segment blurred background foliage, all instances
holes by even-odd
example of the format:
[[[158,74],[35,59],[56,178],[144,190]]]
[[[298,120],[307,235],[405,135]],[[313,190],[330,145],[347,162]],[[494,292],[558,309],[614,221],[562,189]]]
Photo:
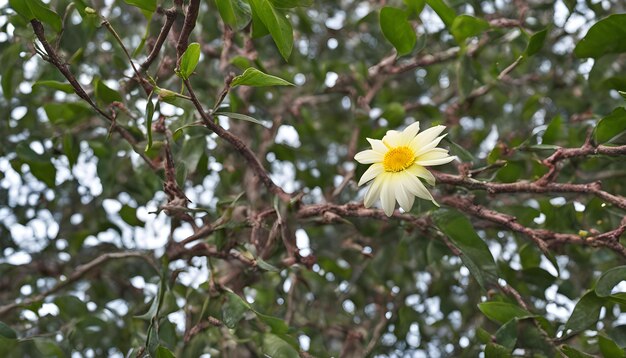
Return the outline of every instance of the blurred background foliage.
[[[180,92],[175,46],[183,22],[182,9],[170,0],[0,0],[0,129],[0,355],[9,356],[293,357],[370,356],[458,357],[491,356],[625,356],[626,328],[623,257],[611,249],[571,243],[555,243],[543,254],[529,237],[449,209],[438,210],[428,202],[418,202],[410,213],[414,219],[302,214],[296,206],[279,204],[257,181],[238,151],[201,125],[194,105],[183,98],[149,98],[137,82],[121,45],[101,23],[105,17],[139,66],[152,49],[165,18],[164,10],[172,7],[179,12],[160,56],[147,72],[160,88]],[[203,0],[191,41],[200,44],[201,56],[190,80],[204,107],[240,115],[217,116],[219,123],[243,140],[257,154],[277,185],[290,193],[301,193],[301,207],[362,201],[363,192],[355,183],[366,168],[355,164],[353,154],[367,147],[366,137],[381,138],[385,132],[420,120],[422,129],[439,123],[448,126],[446,146],[464,165],[439,168],[451,174],[471,172],[484,182],[507,183],[538,180],[549,169],[540,162],[560,147],[581,147],[589,137],[594,145],[623,146],[626,116],[619,90],[626,90],[625,3],[619,0],[405,1]],[[588,193],[515,193],[496,195],[455,185],[437,184],[434,197],[467,196],[476,204],[513,216],[525,227],[588,237],[617,228],[625,211]],[[153,144],[146,152],[152,166],[163,167],[165,146],[171,145],[178,183],[190,200],[190,213],[198,226],[215,223],[213,232],[200,238],[222,255],[172,255],[169,249],[193,233],[191,225],[165,213],[164,173],[141,160],[151,132]],[[557,183],[601,182],[603,190],[618,196],[626,194],[624,155],[576,157],[564,162]],[[95,102],[135,138],[132,146],[76,94],[55,66],[43,60],[27,13],[44,23],[47,38]],[[291,82],[294,86],[234,87],[223,102],[219,98],[228,74],[240,75],[249,66]],[[297,243],[298,263],[292,262],[280,238]],[[149,106],[156,106],[154,120],[167,131],[148,130]],[[263,253],[254,238],[270,241]]]

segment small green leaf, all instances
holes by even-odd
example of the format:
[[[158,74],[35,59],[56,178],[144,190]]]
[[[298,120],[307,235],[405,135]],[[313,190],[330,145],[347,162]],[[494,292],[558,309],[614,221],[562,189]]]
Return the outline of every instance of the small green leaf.
[[[413,49],[416,43],[417,38],[414,29],[408,21],[408,14],[404,10],[392,7],[384,7],[380,13],[380,25],[384,36],[396,49],[399,56],[402,56],[410,53]]]
[[[276,317],[266,315],[256,312],[257,317],[263,322],[270,327],[272,333],[279,334],[285,334],[289,331],[289,327],[284,320]]]
[[[498,344],[492,343],[488,343],[485,348],[485,358],[507,358],[512,357],[512,354],[511,354],[509,349]]]
[[[66,356],[61,349],[52,339],[46,338],[35,338],[34,340],[35,346],[42,355],[46,357],[53,357],[62,358],[66,357]]]
[[[74,93],[74,89],[71,84],[64,82],[48,80],[46,81],[38,81],[33,84],[32,89],[35,90],[40,87],[48,87],[67,93]]]
[[[620,266],[611,269],[603,273],[598,280],[596,284],[595,291],[598,297],[605,297],[610,295],[613,288],[622,281],[626,281],[626,266]]]
[[[270,33],[283,58],[287,61],[292,51],[293,45],[293,30],[291,24],[285,15],[281,11],[276,9],[269,0],[250,0],[253,14],[257,16]]]
[[[290,358],[296,358],[300,357],[299,352],[287,342],[277,335],[273,334],[265,334],[263,337],[263,353],[267,356],[271,357]]]
[[[613,357],[618,358],[626,358],[626,352],[621,348],[611,339],[603,335],[599,335],[598,338],[599,347],[602,354],[605,358]]]
[[[226,292],[227,301],[222,307],[222,320],[227,327],[232,329],[236,327],[237,323],[241,320],[246,312],[250,311],[250,307],[248,303],[244,301],[241,297],[236,294],[232,292]]]
[[[487,21],[468,15],[463,14],[456,17],[453,21],[451,26],[450,31],[455,38],[457,42],[461,42],[470,37],[477,36],[490,27],[489,23]]]
[[[154,104],[152,100],[153,93],[151,93],[146,103],[146,110],[145,108],[146,116],[146,120],[147,142],[145,152],[149,151],[152,146],[153,142],[152,133],[152,123],[155,110]]]
[[[5,322],[0,321],[0,336],[3,337],[10,339],[17,339],[17,333],[10,327],[4,323]]]
[[[152,13],[156,12],[157,6],[157,0],[123,0],[128,4],[137,7],[142,10]]]
[[[264,270],[274,272],[280,272],[280,269],[270,264],[264,260],[259,257],[260,258],[256,258],[256,260],[258,267]]]
[[[595,291],[589,291],[579,300],[565,326],[565,330],[571,329],[572,330],[571,334],[575,334],[586,329],[597,322],[600,314],[600,311],[604,303],[604,300],[596,295]]]
[[[512,320],[513,319],[518,319],[532,317],[533,315],[527,311],[516,305],[510,303],[504,302],[495,301],[491,302],[485,302],[478,304],[478,307],[483,314],[493,321],[503,324]]]
[[[50,9],[48,5],[44,4],[41,0],[10,0],[9,2],[11,7],[19,14],[23,16],[29,20],[36,19],[51,26],[55,31],[60,32],[62,28],[62,21],[60,17],[57,13]]]
[[[218,10],[223,21],[227,24],[238,30],[243,29],[250,22],[251,16],[251,10],[249,4],[242,0],[215,0]]]
[[[176,358],[174,354],[167,348],[163,346],[159,345],[156,350],[156,358]]]
[[[115,102],[121,102],[123,99],[121,94],[115,90],[109,87],[100,79],[95,79],[95,91],[96,97],[103,101],[104,103],[109,104]]]
[[[403,1],[409,10],[414,13],[415,16],[419,16],[421,13],[426,4],[426,0],[403,0]]]
[[[193,43],[189,44],[187,48],[183,54],[180,61],[180,65],[176,72],[178,76],[185,80],[189,78],[194,71],[199,61],[201,51],[199,43]]]
[[[308,7],[312,5],[313,4],[313,0],[270,0],[271,3],[277,8],[283,9],[299,7]]]
[[[547,144],[552,144],[556,143],[558,139],[562,132],[562,117],[559,115],[552,119],[552,120],[548,126],[542,137],[542,144],[546,145]]]
[[[517,329],[517,324],[518,320],[517,318],[513,318],[499,328],[495,335],[497,342],[511,351],[514,348],[517,341],[518,332]]]
[[[580,58],[598,58],[610,53],[621,53],[626,52],[626,41],[622,40],[626,37],[626,14],[612,14],[593,25],[584,37],[579,41],[574,50],[575,55]]]
[[[598,144],[609,142],[615,139],[626,131],[626,110],[622,107],[620,107],[615,109],[612,113],[605,117],[600,120],[595,129],[595,139]]]
[[[126,204],[124,204],[120,210],[119,213],[120,217],[128,224],[132,226],[144,226],[145,224],[144,222],[138,219],[136,214],[137,210],[137,209],[130,206]]]
[[[445,24],[447,28],[451,27],[456,15],[455,11],[451,8],[442,0],[426,0],[426,2],[438,15]]]
[[[293,86],[293,84],[281,78],[274,76],[266,74],[252,67],[245,70],[243,74],[235,77],[231,83],[231,87],[242,85],[257,87],[264,86],[284,86],[286,85]]]
[[[572,347],[567,345],[563,345],[560,349],[563,354],[564,354],[569,358],[594,358],[594,356],[580,351]]]
[[[9,5],[20,15],[24,17],[28,20],[31,20],[35,18],[35,17],[29,7],[27,1],[23,0],[9,0]]]
[[[543,46],[549,29],[545,29],[537,32],[533,34],[530,38],[527,46],[525,52],[526,56],[532,56],[541,50]]]
[[[445,209],[441,209],[432,214],[433,220],[443,233],[448,236],[454,245],[460,250],[462,254],[461,258],[481,287],[486,288],[486,284],[492,284],[496,282],[498,277],[495,262],[491,253],[487,245],[476,233],[470,222],[464,215],[457,211]]]
[[[442,140],[450,146],[450,151],[452,154],[458,156],[461,161],[466,162],[473,162],[476,160],[474,156],[468,151],[464,148],[458,144],[454,142],[447,137],[443,137],[445,138]]]
[[[264,124],[260,121],[254,118],[247,115],[237,113],[225,112],[216,112],[213,114],[217,115],[220,115],[235,119],[243,120],[264,126]]]
[[[63,150],[69,162],[71,169],[77,163],[78,157],[81,153],[79,143],[77,143],[75,138],[70,132],[66,132],[63,137]]]

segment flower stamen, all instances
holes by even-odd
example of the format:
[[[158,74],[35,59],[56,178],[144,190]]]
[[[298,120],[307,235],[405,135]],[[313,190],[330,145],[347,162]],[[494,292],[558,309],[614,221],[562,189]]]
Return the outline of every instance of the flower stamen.
[[[400,146],[398,147],[392,148],[384,155],[383,164],[384,170],[388,172],[399,172],[404,170],[411,166],[415,161],[416,157],[412,149],[406,146]]]

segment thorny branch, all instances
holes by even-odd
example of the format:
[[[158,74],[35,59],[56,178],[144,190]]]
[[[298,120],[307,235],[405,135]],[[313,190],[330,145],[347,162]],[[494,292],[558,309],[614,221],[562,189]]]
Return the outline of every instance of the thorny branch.
[[[0,306],[0,318],[4,315],[18,307],[27,306],[40,301],[53,294],[65,288],[79,280],[95,269],[100,268],[109,261],[127,258],[141,258],[149,261],[154,266],[151,259],[144,253],[132,251],[134,252],[117,252],[104,254],[85,264],[76,267],[66,280],[61,280],[50,289],[39,294],[25,299],[22,301]]]

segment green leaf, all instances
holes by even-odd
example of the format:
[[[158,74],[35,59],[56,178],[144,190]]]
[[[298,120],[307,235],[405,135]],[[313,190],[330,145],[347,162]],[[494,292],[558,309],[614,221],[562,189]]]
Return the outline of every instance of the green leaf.
[[[55,31],[60,32],[62,28],[62,21],[59,15],[53,11],[45,4],[40,0],[10,0],[9,3],[12,8],[19,14],[23,16],[29,20],[36,19],[51,26]]]
[[[257,317],[263,322],[268,325],[273,333],[278,334],[285,334],[289,331],[289,327],[284,320],[276,317],[266,315],[256,312]]]
[[[43,182],[50,188],[56,188],[55,182],[56,178],[56,169],[52,163],[48,162],[29,162],[28,164],[32,174],[39,180]]]
[[[67,93],[74,93],[74,89],[71,84],[64,82],[48,80],[44,81],[38,81],[33,84],[32,89],[35,90],[40,87],[48,87]]]
[[[533,34],[530,38],[527,46],[525,52],[526,56],[532,56],[541,50],[543,46],[549,29],[545,29],[537,32]]]
[[[438,15],[444,23],[448,29],[451,27],[456,16],[455,11],[451,8],[442,0],[426,0],[426,2]]]
[[[287,342],[277,335],[273,334],[265,334],[263,337],[263,353],[267,356],[277,358],[299,358],[300,356],[297,350],[293,347]]]
[[[100,79],[96,78],[95,81],[95,93],[96,97],[104,102],[104,103],[109,104],[115,102],[122,102],[123,99],[121,94],[109,87]]]
[[[280,11],[275,8],[269,0],[250,0],[253,14],[257,16],[270,33],[283,58],[287,61],[292,51],[293,45],[293,30],[291,24],[285,15]]]
[[[251,11],[252,15],[252,38],[256,39],[265,36],[269,34],[269,31],[257,13],[253,11]]]
[[[621,348],[611,339],[603,335],[599,335],[598,338],[599,347],[602,354],[605,358],[613,358],[611,357],[620,358],[626,358],[626,352]]]
[[[517,324],[518,320],[517,318],[513,318],[499,328],[495,335],[497,342],[501,345],[511,350],[514,348],[517,341],[518,332],[517,329]]]
[[[579,41],[574,50],[575,55],[580,58],[592,57],[597,59],[607,54],[616,53],[621,53],[626,52],[626,42],[622,39],[626,38],[626,14],[612,14],[593,25],[584,37]]]
[[[603,273],[598,280],[596,284],[595,291],[598,297],[605,297],[610,295],[613,288],[622,281],[626,281],[626,266],[620,266],[611,269]]]
[[[490,27],[489,23],[487,21],[468,15],[463,14],[456,17],[453,21],[451,26],[450,31],[455,38],[457,42],[461,42],[470,37],[477,36]]]
[[[412,12],[418,17],[421,13],[426,4],[426,0],[403,0],[408,9]]]
[[[232,329],[236,327],[237,323],[242,319],[246,312],[250,311],[250,307],[248,303],[244,301],[241,297],[236,294],[232,292],[226,292],[227,301],[222,307],[222,320],[227,327]]]
[[[151,93],[146,103],[146,107],[145,111],[146,115],[146,122],[147,142],[146,147],[144,151],[146,152],[150,150],[152,146],[153,142],[152,131],[152,123],[154,115],[155,109],[154,102],[153,104],[152,99],[153,93]]]
[[[75,296],[69,295],[61,296],[54,299],[54,302],[57,306],[62,317],[69,319],[79,319],[89,315],[89,311],[85,303],[79,299]]]
[[[9,0],[9,5],[20,15],[24,17],[28,20],[31,20],[35,18],[35,17],[30,9],[29,5],[28,7],[28,2],[24,0]]]
[[[604,300],[596,295],[595,291],[589,291],[579,300],[565,326],[565,330],[571,329],[572,330],[571,334],[575,334],[582,331],[595,324],[598,320],[601,309],[604,303]]]
[[[47,338],[35,338],[34,342],[37,349],[43,356],[48,357],[53,357],[62,358],[66,357],[66,356],[59,346],[51,339]]]
[[[595,129],[595,139],[598,144],[606,143],[611,141],[615,139],[626,131],[626,110],[622,107],[617,108],[607,116],[601,119],[597,125]]]
[[[481,287],[486,288],[487,284],[495,283],[497,279],[496,265],[492,255],[487,245],[476,233],[469,220],[456,210],[440,209],[433,214],[434,221],[444,234],[448,236],[454,245],[460,250],[462,254],[461,258]]]
[[[270,264],[264,260],[259,257],[260,258],[256,258],[256,260],[258,267],[264,270],[274,272],[280,272],[280,269]]]
[[[124,204],[120,210],[119,213],[120,217],[128,224],[132,226],[144,226],[145,224],[144,222],[138,219],[136,213],[137,209],[130,206],[126,204]]]
[[[218,10],[223,21],[237,30],[241,30],[250,22],[251,16],[251,10],[249,4],[242,0],[215,0]]]
[[[68,159],[70,166],[70,170],[76,164],[81,151],[80,150],[80,145],[76,141],[75,137],[70,132],[66,132],[63,137],[63,150],[65,154]]]
[[[552,120],[548,126],[542,137],[542,144],[552,144],[556,143],[558,139],[562,132],[562,117],[559,115],[552,119]]]
[[[128,4],[137,7],[142,10],[146,11],[150,13],[154,13],[156,11],[157,7],[157,0],[123,0]]]
[[[380,25],[384,36],[396,49],[399,56],[402,56],[410,53],[415,46],[417,38],[414,30],[408,20],[408,14],[404,10],[392,7],[384,7],[380,13]]]
[[[493,343],[488,343],[485,348],[485,358],[507,358],[512,357],[512,356],[509,349],[500,345]]]
[[[176,71],[176,74],[183,79],[186,80],[189,78],[194,71],[199,61],[201,51],[199,43],[193,43],[189,44],[187,48],[183,54],[181,58],[179,67]]]
[[[512,320],[513,319],[518,319],[532,317],[533,315],[527,311],[516,305],[510,303],[504,302],[495,301],[491,302],[485,302],[478,304],[478,307],[485,316],[493,321],[503,324]]]
[[[167,348],[163,346],[159,345],[156,350],[156,358],[175,358],[175,355]]]
[[[313,4],[313,0],[270,0],[270,1],[274,7],[283,9],[299,7],[308,7],[312,5]]]
[[[580,351],[572,347],[567,345],[562,345],[564,346],[560,347],[561,352],[565,354],[568,358],[594,358],[594,356]]]
[[[260,121],[254,118],[247,115],[237,113],[227,112],[216,112],[213,114],[217,115],[220,115],[235,119],[243,120],[264,126],[264,124]]]
[[[241,85],[257,87],[266,86],[293,86],[293,84],[281,78],[274,76],[266,74],[252,67],[245,70],[243,74],[235,77],[231,83],[231,87]]]
[[[458,156],[462,162],[473,162],[476,160],[474,156],[468,151],[464,148],[458,144],[449,139],[449,137],[444,137],[443,142],[447,143],[450,147],[450,152],[454,155]]]
[[[17,339],[17,333],[10,327],[4,323],[5,322],[0,321],[0,336],[5,338],[12,339]]]

